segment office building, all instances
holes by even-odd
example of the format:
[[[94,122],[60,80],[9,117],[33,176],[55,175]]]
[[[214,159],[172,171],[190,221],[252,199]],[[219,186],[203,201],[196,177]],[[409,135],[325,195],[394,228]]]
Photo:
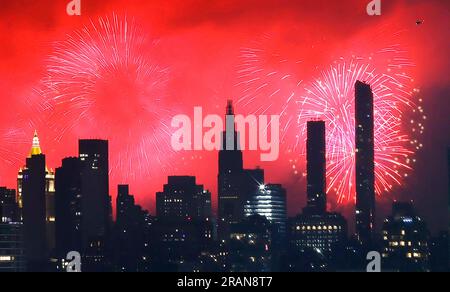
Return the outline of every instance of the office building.
[[[25,254],[24,246],[23,225],[22,223],[0,223],[0,273],[7,272],[26,272],[27,270]]]
[[[55,246],[55,178],[55,174],[53,170],[45,166],[45,202],[47,242],[48,249],[51,251]],[[23,181],[24,173],[28,168],[25,166],[19,170],[17,181],[17,200],[19,207],[19,217],[23,220]],[[28,157],[30,158],[34,156],[41,155],[42,151],[40,145],[40,141],[36,131],[33,138],[32,147]]]
[[[304,211],[304,213],[315,215],[325,214],[327,210],[326,201],[327,203],[326,192],[326,138],[325,121],[310,121],[307,126],[308,135],[307,142],[307,196],[308,202],[307,207]]]
[[[222,149],[219,153],[219,164],[218,187],[219,213],[219,219],[228,222],[238,222],[244,217],[243,210],[242,190],[243,166],[243,154],[240,148],[240,139],[239,134],[236,130],[234,108],[231,100],[230,102],[229,100],[226,111],[226,129],[222,136]]]
[[[304,254],[311,251],[325,257],[331,257],[336,245],[345,241],[347,237],[348,228],[346,219],[341,214],[331,213],[327,213],[326,184],[326,156],[325,123],[320,121],[308,122],[307,153],[308,169],[307,178],[307,205],[302,214],[290,220],[289,227],[289,248],[293,255]]]
[[[20,182],[21,186],[21,199],[23,207],[22,212],[24,227],[24,244],[27,261],[27,271],[41,271],[46,268],[47,261],[49,256],[49,246],[47,230],[47,215],[46,211],[47,205],[46,187],[47,185],[46,178],[47,172],[45,155],[41,151],[39,145],[39,140],[36,134],[33,140],[33,146],[30,155],[27,159],[25,168],[21,172],[22,177]]]
[[[374,133],[374,97],[370,85],[358,81],[355,87],[356,131],[356,229],[358,240],[364,245],[370,244],[373,238],[373,234],[375,227],[375,162]]]
[[[287,213],[287,194],[285,189],[280,185],[267,184],[269,185],[261,185],[259,191],[252,196],[247,202],[245,206],[245,214],[247,218],[254,215],[259,215],[264,217],[269,220],[269,222],[275,226],[280,235],[286,235]]]
[[[65,158],[62,162],[62,166],[56,169],[55,182],[55,187],[56,191],[55,196],[56,224],[56,248],[58,257],[65,258],[68,252],[73,251],[82,251],[82,211],[81,166],[81,161],[77,158]]]
[[[19,208],[16,199],[16,191],[14,190],[8,189],[4,187],[0,187],[0,223],[20,222],[19,212]]]
[[[382,255],[386,268],[390,270],[406,272],[424,272],[430,270],[429,262],[430,258],[429,239],[429,232],[426,223],[416,213],[412,203],[394,202],[392,210],[392,214],[385,220],[383,228],[383,251]]]
[[[195,177],[172,176],[168,178],[168,184],[164,185],[164,191],[156,194],[157,216],[161,218],[167,218],[173,220],[177,219],[186,220],[202,220],[211,217],[211,193],[204,189],[203,185],[197,185]]]
[[[112,224],[112,213],[111,198],[109,194],[109,158],[108,141],[102,140],[79,140],[79,158],[81,162],[81,186],[82,208],[82,238],[84,247],[89,247],[96,243],[104,241],[110,231]]]

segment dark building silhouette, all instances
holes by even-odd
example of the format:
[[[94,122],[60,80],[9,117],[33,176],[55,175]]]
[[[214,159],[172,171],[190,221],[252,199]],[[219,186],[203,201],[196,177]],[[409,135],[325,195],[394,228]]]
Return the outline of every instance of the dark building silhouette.
[[[439,233],[438,236],[431,238],[429,245],[431,257],[430,258],[430,266],[432,272],[449,272],[449,264],[448,266],[450,256],[449,251],[449,233],[444,231]]]
[[[307,157],[307,197],[308,201],[305,213],[318,215],[325,214],[327,210],[326,185],[326,136],[325,121],[312,121],[308,122]]]
[[[55,196],[56,222],[56,248],[58,257],[64,259],[69,251],[75,251],[81,252],[83,250],[82,243],[82,197],[81,174],[81,161],[77,158],[67,158],[62,161],[62,166],[56,169],[55,184],[56,191]]]
[[[45,168],[45,202],[46,222],[46,226],[47,250],[50,252],[54,250],[55,244],[55,197],[54,199],[55,190],[54,186],[55,178],[54,171],[46,167]],[[17,178],[17,192],[16,201],[19,207],[18,216],[19,216],[19,220],[23,221],[23,216],[24,176],[28,166],[24,165],[19,171]],[[29,158],[43,154],[40,145],[40,141],[36,131],[35,131],[30,152],[28,158]]]
[[[19,207],[16,201],[16,191],[2,187],[0,187],[0,223],[20,222],[19,211]]]
[[[7,272],[26,272],[27,270],[25,254],[24,247],[23,224],[15,222],[16,223],[0,223],[0,273]]]
[[[311,265],[315,265],[322,260],[324,261],[332,256],[336,246],[346,241],[348,229],[346,219],[340,214],[327,212],[326,179],[326,154],[325,123],[320,121],[308,122],[307,153],[307,159],[308,163],[307,170],[308,185],[307,186],[307,205],[302,214],[290,220],[289,225],[289,251],[294,261],[306,262],[311,261]],[[292,262],[292,266],[298,266],[298,262]]]
[[[82,221],[83,270],[88,272],[107,271],[111,269],[110,257],[112,241],[108,240],[111,236],[112,222],[112,206],[111,198],[109,194],[109,162],[108,141],[102,140],[79,140],[79,157],[81,164],[81,193]]]
[[[45,172],[45,179],[46,215],[47,245],[49,251],[53,250],[55,246],[55,197],[54,199],[55,191],[55,176],[54,171],[46,167]],[[19,170],[17,181],[17,201],[19,205],[19,214],[20,218],[23,218],[23,183],[24,171],[26,170],[26,166],[25,166]],[[43,154],[40,145],[40,141],[36,130],[34,134],[31,150],[28,157],[30,157],[38,155]]]
[[[358,81],[355,87],[356,97],[355,101],[356,117],[356,228],[358,240],[364,245],[372,243],[373,235],[375,227],[375,171],[374,132],[374,99],[372,90],[369,84]]]
[[[430,270],[430,266],[429,232],[426,224],[416,213],[412,203],[404,203],[396,202],[393,204],[392,215],[385,220],[383,228],[383,261],[386,268],[390,270],[405,272],[424,272]]]
[[[112,214],[111,199],[109,195],[109,164],[108,141],[100,140],[79,140],[79,156],[81,163],[81,179],[82,201],[82,237],[84,247],[88,247],[92,242],[96,242],[104,240],[110,230],[112,222]]]
[[[346,219],[342,215],[334,213],[326,213],[328,214],[316,215],[301,215],[291,220],[289,227],[290,238],[289,239],[290,247],[294,254],[309,252],[313,252],[318,254],[318,256],[323,256],[327,258],[331,257],[337,245],[345,242],[347,238],[348,228]]]
[[[450,215],[450,148],[448,148],[447,151],[448,166],[447,170],[448,174],[448,198],[449,202],[448,207],[449,213]],[[449,257],[448,265],[449,271],[450,269],[450,239],[448,242],[448,259]],[[450,217],[449,220],[448,234],[450,237]]]
[[[287,191],[280,185],[269,184],[267,185],[261,185],[260,189],[248,200],[245,206],[245,214],[247,218],[254,215],[259,215],[267,218],[271,224],[275,226],[280,235],[284,236],[286,235],[287,213]]]
[[[232,101],[228,101],[226,112],[226,129],[222,136],[222,149],[219,153],[218,197],[219,199],[219,220],[223,223],[236,223],[242,220],[245,216],[244,208],[246,203],[254,194],[258,193],[260,185],[264,185],[264,170],[260,169],[244,169],[243,164],[243,154],[240,148],[240,134],[236,131],[235,114]]]
[[[218,187],[219,211],[219,219],[228,222],[238,222],[244,217],[243,210],[243,206],[244,202],[242,198],[242,181],[244,169],[243,168],[243,154],[240,148],[240,139],[239,134],[236,130],[235,121],[235,116],[232,101],[229,100],[226,111],[226,128],[222,138],[222,149],[219,153],[219,164]]]
[[[202,220],[211,217],[211,193],[204,189],[203,185],[197,185],[195,177],[172,176],[168,178],[168,184],[165,185],[163,191],[156,194],[157,215],[159,218],[180,219]]]
[[[134,196],[130,195],[128,185],[118,185],[117,208],[117,218],[114,230],[114,261],[117,271],[124,272],[145,272],[150,270],[150,251],[151,247],[150,240],[150,229],[153,222],[149,222],[148,213],[142,210],[140,206],[136,205]]]
[[[265,217],[258,215],[253,215],[237,223],[231,224],[230,241],[229,248],[230,270],[232,272],[271,272],[273,269],[273,248],[272,244],[273,240],[273,230],[272,225]]]
[[[25,246],[25,255],[26,253],[28,271],[41,271],[45,269],[49,253],[47,241],[46,216],[46,162],[45,155],[41,154],[35,154],[26,159],[26,167],[23,171],[22,193],[23,207],[24,238]]]

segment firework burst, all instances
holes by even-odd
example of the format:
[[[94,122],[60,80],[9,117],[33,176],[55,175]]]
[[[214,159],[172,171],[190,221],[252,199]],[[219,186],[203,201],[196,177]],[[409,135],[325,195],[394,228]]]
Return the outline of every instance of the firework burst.
[[[411,172],[415,161],[415,154],[422,146],[419,135],[423,133],[426,116],[418,98],[419,90],[414,87],[414,69],[415,65],[409,57],[406,49],[399,42],[402,32],[393,33],[390,28],[383,28],[379,35],[370,40],[357,38],[349,46],[362,52],[375,52],[349,55],[341,58],[321,73],[319,78],[309,81],[305,79],[307,74],[315,75],[320,68],[315,62],[307,66],[308,58],[304,60],[292,53],[302,49],[301,44],[296,44],[280,52],[273,35],[267,35],[261,38],[250,47],[241,50],[241,62],[238,68],[238,81],[235,86],[238,90],[238,106],[247,114],[274,114],[281,115],[282,146],[294,175],[306,175],[303,171],[306,164],[306,125],[310,119],[323,119],[327,123],[328,163],[328,192],[335,195],[338,203],[354,202],[355,196],[355,120],[354,116],[355,84],[357,80],[365,81],[371,85],[374,91],[376,115],[375,121],[376,155],[376,191],[379,196],[390,192],[397,186],[402,185]],[[309,67],[316,67],[315,72],[310,72]],[[310,54],[309,59],[316,55]]]
[[[0,162],[2,160],[0,173],[6,173],[17,170],[23,161],[24,154],[19,150],[30,141],[25,139],[25,131],[17,127],[18,128],[0,128]],[[0,178],[0,184],[9,183],[9,179],[2,175]]]
[[[413,78],[403,71],[407,63],[400,63],[383,72],[361,58],[355,58],[348,62],[341,60],[322,73],[322,76],[310,84],[301,98],[297,101],[299,110],[298,121],[300,136],[305,138],[307,121],[314,119],[320,119],[325,121],[327,125],[327,151],[328,191],[337,194],[339,204],[355,200],[355,111],[354,107],[355,97],[355,84],[358,80],[363,81],[371,85],[374,94],[375,126],[375,156],[376,178],[376,194],[381,195],[392,190],[396,186],[401,185],[412,169],[415,152],[423,146],[412,137],[415,130],[422,134],[424,129],[423,122],[412,120],[419,128],[409,132],[410,127],[405,122],[413,113],[423,113],[423,108],[412,101],[415,95],[420,90],[412,88]],[[302,153],[306,153],[303,144],[298,146]],[[402,69],[401,73],[395,73],[395,69]],[[426,120],[426,115],[421,117]]]
[[[47,74],[39,91],[44,100],[41,104],[47,117],[46,123],[52,128],[56,141],[62,141],[66,136],[85,137],[100,137],[110,140],[112,175],[127,180],[153,174],[153,169],[157,167],[159,172],[166,170],[171,154],[170,139],[169,108],[165,105],[166,89],[170,73],[168,68],[157,63],[153,54],[157,45],[157,41],[149,39],[136,22],[127,18],[115,15],[93,21],[82,29],[68,36],[66,40],[55,43],[53,53],[48,57]]]
[[[241,49],[240,57],[241,61],[237,69],[238,76],[235,86],[239,93],[239,97],[236,103],[240,111],[257,115],[279,115],[281,126],[281,138],[283,142],[291,142],[290,134],[296,125],[296,100],[300,97],[296,95],[300,92],[303,81],[294,72],[299,71],[299,68],[303,62],[293,56],[289,58],[284,58],[277,48],[273,46],[275,37],[269,34],[262,37],[251,46]]]

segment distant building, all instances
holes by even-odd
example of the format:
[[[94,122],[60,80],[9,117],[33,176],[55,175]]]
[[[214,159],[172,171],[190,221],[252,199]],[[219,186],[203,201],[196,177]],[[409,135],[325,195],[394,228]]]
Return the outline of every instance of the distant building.
[[[24,246],[23,227],[22,223],[0,223],[0,273],[7,272],[26,272],[27,269]]]
[[[55,182],[55,187],[56,191],[55,196],[56,230],[56,248],[58,257],[65,259],[68,252],[73,251],[83,252],[82,237],[82,196],[81,173],[81,161],[77,158],[65,158],[62,162],[62,166],[56,169]]]
[[[215,226],[215,222],[209,219],[201,220],[182,220],[178,219],[172,220],[169,218],[158,218],[153,223],[151,232],[152,236],[151,240],[152,250],[152,271],[163,272],[185,270],[188,263],[197,263],[203,251],[207,250],[214,242]]]
[[[373,239],[373,234],[375,227],[375,169],[374,124],[374,99],[372,90],[369,84],[358,81],[355,86],[356,98],[355,97],[356,120],[356,178],[356,229],[358,240],[364,245],[369,245]]]
[[[412,203],[401,203],[397,202],[393,204],[392,215],[385,220],[383,228],[383,252],[382,254],[385,266],[391,270],[407,272],[420,272],[429,271],[429,265],[430,253],[428,239],[429,241],[429,232],[425,222],[416,214]]]
[[[129,185],[118,185],[117,208],[117,218],[114,230],[114,262],[117,271],[124,272],[149,272],[151,259],[150,254],[150,229],[153,222],[148,222],[148,213],[142,210],[140,206],[136,205],[134,198],[129,192]]]
[[[289,225],[290,243],[290,248],[300,253],[310,250],[317,252],[327,257],[331,256],[337,244],[345,242],[347,238],[348,227],[346,219],[340,214],[328,213],[324,215],[301,215],[291,220]]]
[[[204,220],[207,218],[211,217],[211,193],[204,189],[203,185],[197,185],[195,177],[172,176],[168,178],[168,184],[165,185],[163,191],[156,194],[157,217],[166,218],[173,220],[177,219],[186,220]]]
[[[2,187],[0,189],[0,223],[20,222],[21,221],[19,215],[19,209],[18,205],[16,201],[16,191]]]
[[[324,121],[310,121],[307,126],[308,133],[307,146],[307,194],[308,204],[304,211],[306,213],[314,215],[319,215],[327,213],[326,180],[326,126]]]
[[[109,150],[108,141],[102,140],[79,140],[79,158],[81,162],[82,220],[82,237],[84,247],[96,246],[99,241],[104,241],[110,231],[112,224],[112,213],[111,198],[109,194]]]
[[[230,268],[231,272],[271,272],[273,269],[273,255],[272,244],[273,240],[272,225],[265,217],[258,215],[254,215],[244,219],[239,223],[232,224],[231,228],[229,248],[229,252]]]
[[[250,198],[245,206],[245,214],[247,218],[254,215],[259,215],[267,218],[270,222],[276,226],[279,233],[284,236],[286,235],[287,213],[287,194],[285,189],[280,185],[274,185],[271,184],[267,185],[261,185],[259,191]]]

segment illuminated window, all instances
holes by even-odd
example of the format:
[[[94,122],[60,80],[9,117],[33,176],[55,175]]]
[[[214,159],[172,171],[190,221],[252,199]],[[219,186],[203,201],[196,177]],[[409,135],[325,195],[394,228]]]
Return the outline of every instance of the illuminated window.
[[[14,261],[14,257],[8,256],[0,256],[0,262],[9,262]]]

